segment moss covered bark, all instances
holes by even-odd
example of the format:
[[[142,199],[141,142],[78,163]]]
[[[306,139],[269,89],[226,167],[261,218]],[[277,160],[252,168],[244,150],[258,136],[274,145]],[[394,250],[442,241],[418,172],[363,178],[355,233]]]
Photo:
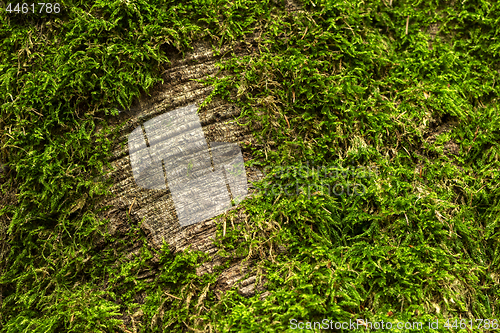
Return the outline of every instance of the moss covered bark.
[[[496,1],[423,2],[393,1],[192,1],[180,3],[170,1],[62,2],[60,13],[15,14],[6,12],[4,2],[0,14],[0,132],[2,172],[0,178],[0,330],[7,332],[74,332],[293,331],[293,323],[366,319],[375,322],[422,322],[426,332],[430,321],[440,320],[439,331],[449,331],[443,324],[466,318],[471,331],[482,330],[471,319],[499,319],[499,119],[498,104],[500,8]],[[175,236],[162,243],[154,237],[153,212],[137,213],[140,209],[157,203],[160,197],[134,202],[134,192],[115,190],[129,168],[123,139],[130,129],[148,117],[194,101],[199,103],[207,137],[215,142],[226,133],[230,141],[238,142],[245,153],[248,175],[257,175],[253,194],[236,209],[196,226],[175,229],[175,220],[169,219]],[[450,331],[468,331],[459,324]]]

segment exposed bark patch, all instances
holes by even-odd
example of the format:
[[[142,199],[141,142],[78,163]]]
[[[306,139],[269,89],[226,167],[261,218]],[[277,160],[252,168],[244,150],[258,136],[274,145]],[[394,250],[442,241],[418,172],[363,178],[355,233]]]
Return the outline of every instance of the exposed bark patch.
[[[154,89],[150,97],[142,98],[134,104],[130,110],[122,112],[116,121],[127,120],[110,161],[115,169],[107,175],[114,183],[111,190],[116,197],[107,198],[106,203],[114,207],[130,207],[130,214],[138,221],[142,221],[142,228],[148,235],[149,240],[154,247],[160,248],[164,239],[179,251],[190,245],[201,250],[207,247],[204,244],[215,230],[215,225],[211,219],[188,227],[180,227],[177,217],[171,194],[168,188],[164,190],[152,190],[139,188],[134,182],[127,145],[128,134],[135,128],[150,119],[161,114],[192,103],[201,104],[212,89],[192,80],[201,79],[213,74],[217,71],[215,64],[217,57],[213,55],[212,49],[206,45],[198,45],[194,51],[182,58],[177,54],[170,59],[171,63],[163,72],[163,78],[165,82]],[[199,111],[199,117],[205,137],[209,145],[213,142],[230,142],[239,144],[246,162],[250,156],[241,143],[254,141],[247,127],[238,125],[235,119],[240,113],[240,109],[219,100]],[[250,182],[258,179],[257,172],[247,171],[247,177]],[[200,243],[199,239],[206,239]]]
[[[149,96],[144,96],[135,102],[129,110],[124,110],[110,123],[117,125],[122,122],[126,122],[120,133],[110,160],[113,167],[106,176],[114,184],[111,189],[113,196],[104,199],[100,207],[110,205],[111,209],[102,213],[101,217],[110,219],[109,232],[119,236],[130,230],[129,221],[134,224],[140,223],[150,245],[158,250],[166,240],[174,254],[183,251],[190,246],[192,250],[202,251],[213,256],[213,260],[202,265],[197,271],[198,275],[213,272],[214,267],[222,264],[224,260],[216,255],[218,250],[213,244],[217,225],[215,217],[186,227],[181,227],[178,220],[171,193],[168,187],[163,190],[151,190],[138,187],[133,177],[127,142],[130,132],[150,119],[162,114],[193,103],[201,105],[212,89],[196,81],[217,73],[218,69],[215,64],[219,57],[214,55],[210,46],[205,44],[200,44],[195,47],[195,51],[187,54],[184,58],[176,52],[168,59],[172,62],[163,69],[162,75],[164,82],[153,89]],[[235,120],[240,114],[239,108],[220,100],[214,100],[210,105],[199,110],[198,116],[208,145],[213,142],[237,143],[241,150],[245,162],[251,158],[251,153],[243,143],[254,143],[255,141],[247,127],[239,125]],[[222,272],[216,285],[212,286],[218,296],[230,289],[248,273],[251,261],[243,263],[237,258],[226,271]],[[254,192],[250,182],[259,180],[263,175],[255,168],[247,168],[246,173],[249,184],[249,196]],[[255,284],[248,281],[241,285],[243,295],[252,295],[255,291]],[[138,275],[140,279],[153,279],[156,273],[155,269]],[[244,214],[240,207],[232,207],[238,211],[236,224],[243,220]],[[133,316],[125,315],[125,326],[131,327]],[[141,320],[138,314],[135,320]],[[245,53],[250,50],[240,50]]]

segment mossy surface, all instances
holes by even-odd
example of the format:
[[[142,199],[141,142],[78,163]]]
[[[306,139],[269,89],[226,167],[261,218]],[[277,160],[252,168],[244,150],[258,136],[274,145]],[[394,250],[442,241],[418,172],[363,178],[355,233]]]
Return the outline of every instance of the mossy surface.
[[[259,1],[159,1],[63,2],[61,14],[7,14],[5,2],[0,13],[0,124],[1,158],[8,167],[1,184],[0,229],[2,240],[0,327],[3,332],[171,332],[194,331],[275,332],[292,331],[292,322],[345,321],[424,322],[423,329],[392,330],[396,332],[437,331],[468,332],[462,326],[443,328],[447,318],[459,319],[499,319],[500,171],[500,116],[498,108],[500,5],[495,1],[416,2],[402,1],[303,1],[299,11],[289,12],[285,2]],[[241,107],[241,126],[264,125],[253,133],[265,149],[256,149],[247,167],[261,167],[268,171],[256,195],[241,203],[249,220],[231,225],[232,211],[222,217],[232,227],[220,227],[215,240],[225,261],[214,273],[198,276],[195,268],[211,257],[192,251],[173,256],[166,243],[160,252],[150,248],[138,224],[117,240],[106,232],[107,221],[98,219],[93,207],[110,185],[97,182],[109,157],[115,130],[106,123],[131,101],[161,81],[161,70],[172,47],[184,53],[197,40],[210,41],[216,50],[227,45],[245,45],[254,52],[242,57],[225,53],[220,63],[222,73],[203,81],[215,89],[205,103],[221,97]],[[266,287],[266,293],[244,298],[235,289],[225,292],[219,301],[215,284],[220,271],[238,257],[251,261],[259,279]],[[121,250],[134,241],[143,245],[139,254],[130,258]],[[147,270],[158,270],[152,282],[138,277]],[[427,322],[440,320],[439,330],[429,329]],[[133,319],[125,325],[122,319],[128,314]],[[481,331],[476,321],[471,331]]]

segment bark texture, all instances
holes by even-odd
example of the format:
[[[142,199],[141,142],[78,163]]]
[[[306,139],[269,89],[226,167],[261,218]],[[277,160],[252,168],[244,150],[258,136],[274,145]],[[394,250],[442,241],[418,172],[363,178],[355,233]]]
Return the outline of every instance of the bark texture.
[[[175,253],[185,250],[189,246],[194,250],[203,251],[211,255],[216,253],[217,249],[212,243],[216,230],[215,218],[210,218],[198,223],[183,227],[179,223],[170,188],[153,190],[140,188],[134,179],[129,150],[127,141],[131,132],[149,120],[173,110],[195,103],[199,106],[210,93],[211,88],[195,81],[216,73],[219,69],[215,66],[217,59],[210,46],[206,44],[195,45],[194,51],[183,56],[173,53],[169,58],[171,62],[164,70],[162,76],[164,83],[156,87],[150,96],[143,96],[127,111],[121,112],[114,122],[116,125],[126,120],[110,161],[114,169],[107,176],[114,184],[111,189],[113,195],[103,200],[102,205],[110,205],[112,208],[103,213],[103,218],[109,218],[111,222],[110,229],[112,233],[127,229],[127,212],[135,223],[142,221],[141,227],[145,232],[151,245],[156,248],[161,248],[164,239]],[[209,146],[214,146],[215,142],[233,143],[240,147],[245,162],[250,158],[250,151],[241,146],[244,142],[256,144],[247,126],[238,125],[234,119],[240,115],[240,111],[236,106],[228,104],[220,100],[215,100],[207,107],[201,109],[198,114],[203,132]],[[234,262],[221,276],[215,288],[219,294],[230,288],[236,283],[241,282],[240,293],[248,297],[255,292],[256,282],[255,275],[242,281],[249,268],[249,263]],[[262,177],[262,173],[257,170],[246,169],[249,196],[254,192],[250,183]],[[204,265],[197,273],[211,272],[213,267],[221,264],[216,255],[213,261]],[[238,220],[242,221],[246,219],[245,212],[238,206],[231,208],[238,210]],[[130,249],[130,254],[137,253],[140,243],[136,249]],[[253,52],[242,47],[239,52]],[[254,129],[259,128],[259,124],[254,124]]]

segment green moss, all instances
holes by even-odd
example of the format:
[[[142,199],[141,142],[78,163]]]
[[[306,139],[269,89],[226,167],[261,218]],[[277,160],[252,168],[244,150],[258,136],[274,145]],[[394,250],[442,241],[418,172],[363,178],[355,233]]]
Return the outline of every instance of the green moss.
[[[307,12],[277,17],[261,35],[260,52],[245,58],[231,58],[220,65],[232,75],[206,81],[215,85],[214,95],[226,96],[243,107],[242,124],[259,119],[265,126],[257,134],[262,143],[275,142],[277,152],[255,153],[265,165],[299,165],[307,160],[322,166],[340,162],[353,168],[363,165],[377,166],[380,174],[365,181],[366,191],[363,196],[327,195],[327,187],[313,195],[280,192],[273,194],[272,187],[293,188],[304,181],[290,172],[277,178],[269,176],[261,185],[262,195],[245,202],[255,229],[241,231],[243,238],[267,225],[279,225],[271,238],[263,236],[246,245],[267,253],[281,244],[289,248],[287,255],[276,256],[264,255],[259,264],[269,282],[270,295],[264,300],[229,294],[224,304],[235,310],[229,312],[218,306],[213,314],[222,332],[237,327],[242,331],[255,331],[264,327],[271,331],[286,331],[292,318],[306,322],[326,318],[338,321],[360,318],[396,321],[414,320],[429,321],[435,314],[443,322],[447,317],[495,318],[499,307],[498,270],[494,264],[498,261],[498,178],[498,89],[494,87],[498,77],[495,18],[500,7],[485,4],[480,16],[466,22],[462,19],[474,11],[473,3],[439,5],[419,3],[416,9],[406,2],[390,4],[380,1],[362,2],[307,1]],[[449,123],[448,118],[459,122],[431,143],[433,123]],[[441,22],[442,34],[429,46],[428,25]],[[446,151],[450,141],[459,146],[456,155]],[[334,186],[340,179],[328,177],[321,182]],[[408,35],[405,26],[409,14]]]
[[[364,318],[374,321],[427,321],[448,318],[496,318],[499,310],[499,164],[498,63],[500,6],[494,1],[433,2],[383,1],[304,1],[304,11],[287,13],[284,2],[252,1],[190,1],[181,4],[171,1],[64,3],[61,15],[26,16],[0,13],[0,91],[1,111],[0,124],[1,156],[12,170],[2,192],[17,191],[17,203],[0,207],[10,249],[0,277],[0,326],[5,332],[122,331],[121,315],[133,315],[127,330],[179,332],[195,328],[204,331],[288,331],[291,318],[306,322],[326,318],[339,322]],[[195,40],[208,39],[217,47],[253,39],[255,53],[242,57],[227,53],[219,64],[227,75],[204,80],[215,88],[205,104],[218,96],[242,107],[241,124],[249,126],[261,121],[262,129],[253,132],[266,149],[254,148],[254,164],[273,170],[258,186],[259,193],[242,204],[250,218],[223,231],[221,223],[215,241],[225,262],[211,274],[196,276],[195,269],[211,257],[191,250],[174,256],[166,245],[156,254],[134,222],[128,234],[114,240],[105,232],[107,221],[97,219],[92,207],[109,186],[93,180],[102,173],[113,142],[113,129],[106,128],[106,121],[140,94],[160,82],[161,67],[168,62],[167,44],[185,52]],[[218,299],[213,288],[222,269],[235,259],[251,260],[269,294],[244,298],[235,288]],[[278,166],[305,168],[306,160],[317,166],[372,167],[378,171],[365,178],[339,173],[327,177],[319,175],[301,178],[297,173],[283,172]],[[338,182],[362,183],[367,190],[361,195],[334,195],[324,189],[307,193],[307,186],[320,182],[334,187]],[[136,243],[143,244],[138,255],[126,260],[124,249]],[[440,22],[440,32],[432,42],[426,29]],[[161,272],[150,281],[138,277],[152,268]],[[271,189],[279,187],[304,189],[288,195]],[[459,148],[450,154],[450,142]]]

